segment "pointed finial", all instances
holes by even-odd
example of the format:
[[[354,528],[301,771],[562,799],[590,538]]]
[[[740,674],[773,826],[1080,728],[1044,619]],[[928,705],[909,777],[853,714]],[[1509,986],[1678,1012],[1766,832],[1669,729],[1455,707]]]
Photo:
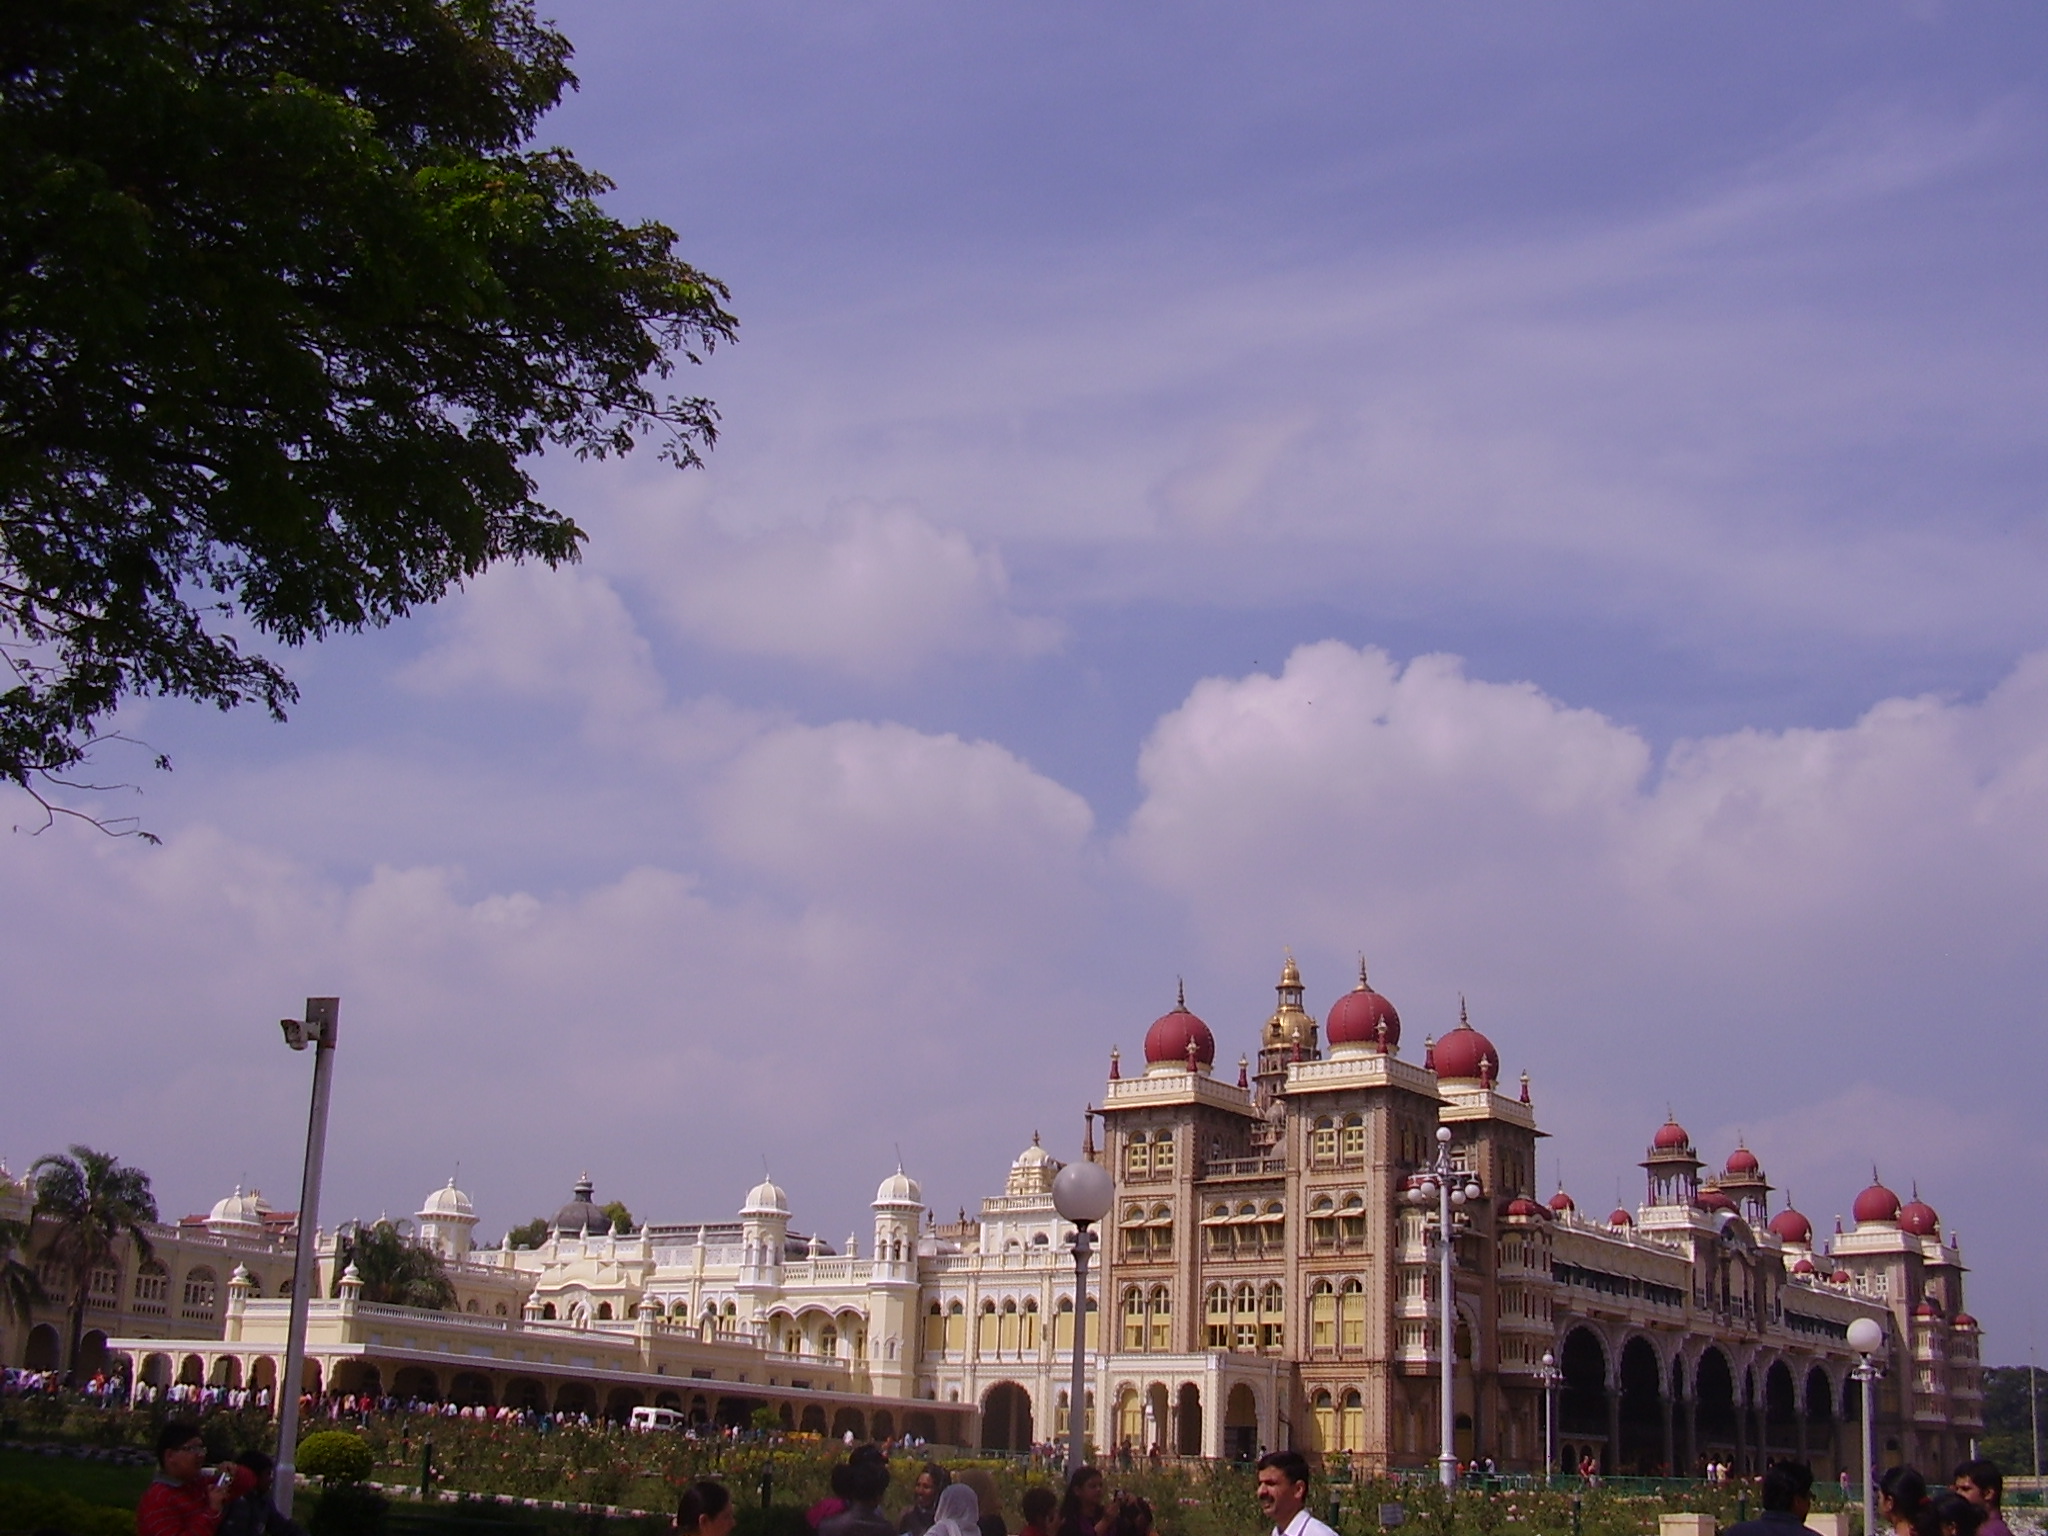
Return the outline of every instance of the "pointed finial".
[[[1109,1076],[1111,1080],[1120,1080],[1120,1048],[1113,1046],[1110,1055],[1110,1067]]]
[[[1040,1134],[1038,1130],[1034,1129],[1032,1140],[1032,1147],[1038,1147],[1041,1145]]]
[[[1368,974],[1366,958],[1361,950],[1358,959],[1358,985],[1357,990],[1369,990]]]
[[[1241,1054],[1239,1062],[1239,1075],[1237,1087],[1244,1089],[1249,1087],[1248,1068],[1249,1064],[1247,1056]]]
[[[1529,1072],[1525,1068],[1520,1075],[1520,1102],[1526,1105],[1531,1103],[1530,1085],[1531,1081]]]
[[[1176,1008],[1180,1011],[1186,1011],[1184,978],[1177,977],[1177,997]]]
[[[1459,1028],[1470,1028],[1466,997],[1461,991],[1459,998],[1460,1011]]]

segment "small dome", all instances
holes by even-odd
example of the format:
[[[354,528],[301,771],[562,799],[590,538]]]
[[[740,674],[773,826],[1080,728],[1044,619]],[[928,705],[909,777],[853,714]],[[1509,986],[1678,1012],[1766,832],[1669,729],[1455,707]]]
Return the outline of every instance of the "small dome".
[[[1325,1041],[1333,1051],[1340,1046],[1377,1048],[1383,1037],[1385,1049],[1390,1055],[1398,1050],[1402,1022],[1393,1004],[1369,985],[1365,965],[1361,960],[1357,986],[1334,1003],[1329,1010],[1324,1028]]]
[[[1667,1120],[1656,1132],[1651,1145],[1651,1152],[1664,1152],[1689,1150],[1691,1145],[1690,1138],[1684,1127],[1673,1118],[1667,1116]]]
[[[1901,1202],[1895,1193],[1876,1181],[1858,1195],[1852,1207],[1852,1217],[1859,1226],[1869,1223],[1896,1224],[1901,1212]]]
[[[1847,1286],[1852,1283],[1852,1276],[1845,1270],[1837,1269],[1828,1277],[1831,1284]]]
[[[1738,1209],[1734,1200],[1721,1190],[1711,1187],[1700,1190],[1695,1199],[1696,1206],[1702,1210],[1733,1212]]]
[[[1186,1008],[1183,989],[1173,1010],[1157,1019],[1147,1031],[1144,1046],[1148,1067],[1158,1068],[1187,1067],[1191,1048],[1197,1067],[1213,1067],[1215,1059],[1215,1040],[1209,1026]]]
[[[1476,1081],[1497,1079],[1499,1058],[1492,1041],[1471,1025],[1461,998],[1459,1025],[1433,1044],[1433,1065],[1439,1079]]]
[[[1550,1212],[1539,1203],[1524,1195],[1517,1196],[1506,1205],[1502,1214],[1508,1217],[1539,1218],[1549,1219]]]
[[[788,1198],[784,1191],[767,1176],[749,1191],[740,1213],[743,1216],[789,1216]]]
[[[452,1175],[445,1186],[430,1193],[417,1214],[420,1219],[433,1219],[476,1220],[473,1205],[467,1194],[457,1188]]]
[[[1561,1187],[1551,1198],[1549,1202],[1549,1208],[1554,1213],[1560,1214],[1576,1211],[1575,1200]]]
[[[219,1226],[258,1230],[262,1229],[264,1213],[269,1209],[261,1197],[260,1191],[251,1190],[246,1194],[238,1184],[232,1194],[217,1202],[211,1209],[205,1223],[209,1228]]]
[[[1618,1207],[1608,1216],[1608,1226],[1617,1228],[1634,1226],[1632,1214],[1624,1208]]]
[[[1917,1304],[1914,1310],[1914,1315],[1919,1318],[1928,1319],[1935,1319],[1942,1316],[1941,1308],[1929,1297]]]
[[[1811,1221],[1795,1209],[1788,1206],[1770,1219],[1768,1229],[1786,1243],[1803,1246],[1810,1245],[1812,1237]]]
[[[1730,1155],[1725,1166],[1725,1173],[1737,1176],[1750,1176],[1760,1172],[1761,1166],[1755,1154],[1744,1146],[1740,1146]]]
[[[882,1181],[878,1188],[873,1204],[878,1207],[900,1205],[922,1207],[923,1203],[920,1184],[904,1173],[899,1165],[896,1171]],[[779,1189],[775,1194],[780,1198]]]
[[[1813,1276],[1816,1272],[1816,1267],[1810,1259],[1800,1258],[1792,1267],[1792,1274],[1800,1276]]]
[[[1913,1198],[1900,1209],[1897,1217],[1900,1229],[1914,1236],[1929,1237],[1939,1236],[1939,1216],[1935,1209],[1919,1199],[1916,1192]]]
[[[1975,1330],[1980,1326],[1977,1321],[1971,1314],[1965,1313],[1958,1313],[1952,1321],[1953,1326],[1960,1329],[1965,1328]]]
[[[1006,1182],[1005,1195],[1012,1197],[1028,1197],[1049,1195],[1054,1179],[1063,1165],[1044,1150],[1036,1132],[1031,1143],[1013,1162]]]
[[[586,1171],[574,1187],[572,1200],[559,1209],[550,1225],[556,1234],[570,1236],[601,1235],[609,1230],[610,1224],[602,1210],[593,1203],[594,1187]]]

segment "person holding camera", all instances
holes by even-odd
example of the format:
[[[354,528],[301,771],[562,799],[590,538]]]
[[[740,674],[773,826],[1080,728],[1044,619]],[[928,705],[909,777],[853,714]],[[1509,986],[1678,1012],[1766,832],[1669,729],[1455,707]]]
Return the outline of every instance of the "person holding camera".
[[[222,1510],[233,1493],[233,1472],[224,1468],[221,1477],[210,1478],[205,1475],[206,1443],[196,1425],[172,1420],[164,1425],[155,1442],[159,1470],[140,1500],[136,1514],[136,1536],[215,1536]]]

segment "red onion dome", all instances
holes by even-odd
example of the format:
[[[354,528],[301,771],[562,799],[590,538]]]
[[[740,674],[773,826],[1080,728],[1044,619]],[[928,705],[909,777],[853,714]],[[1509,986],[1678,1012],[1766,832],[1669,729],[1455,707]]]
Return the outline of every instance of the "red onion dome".
[[[1900,1209],[1897,1220],[1901,1229],[1908,1234],[1924,1237],[1937,1236],[1939,1232],[1939,1217],[1935,1209],[1919,1199],[1916,1192],[1915,1196]]]
[[[1943,1316],[1940,1307],[1931,1299],[1924,1299],[1914,1308],[1914,1315],[1919,1318],[1935,1319]]]
[[[1852,1216],[1859,1226],[1868,1223],[1897,1223],[1901,1212],[1901,1202],[1895,1193],[1875,1180],[1871,1185],[1858,1195],[1852,1207]]]
[[[1979,1325],[1974,1317],[1967,1313],[1958,1313],[1952,1321],[1955,1328],[1977,1329]]]
[[[1503,1214],[1509,1217],[1536,1218],[1548,1219],[1551,1213],[1541,1205],[1523,1194],[1512,1199],[1504,1209]]]
[[[1810,1259],[1802,1258],[1792,1266],[1792,1273],[1801,1276],[1810,1276],[1816,1273],[1816,1267]]]
[[[1609,1227],[1628,1227],[1633,1225],[1633,1219],[1630,1213],[1624,1208],[1617,1207],[1608,1218]]]
[[[1711,1187],[1700,1190],[1695,1198],[1695,1204],[1702,1210],[1733,1212],[1737,1210],[1736,1202],[1723,1191]]]
[[[1549,1204],[1550,1210],[1554,1213],[1560,1214],[1576,1211],[1575,1200],[1561,1187],[1551,1198]]]
[[[1365,966],[1361,959],[1357,986],[1330,1006],[1324,1028],[1324,1039],[1330,1048],[1347,1045],[1377,1046],[1382,1038],[1380,1031],[1384,1025],[1384,1049],[1391,1054],[1398,1048],[1402,1023],[1393,1003],[1370,987]]]
[[[1728,1159],[1724,1170],[1727,1174],[1740,1176],[1757,1174],[1762,1166],[1755,1154],[1744,1146],[1739,1145]]]
[[[1786,1243],[1805,1246],[1811,1244],[1812,1232],[1811,1222],[1803,1214],[1788,1206],[1769,1221],[1768,1229]]]
[[[1188,1065],[1192,1042],[1194,1060],[1202,1065],[1213,1067],[1215,1056],[1215,1039],[1209,1027],[1186,1007],[1183,989],[1173,1010],[1157,1019],[1148,1030],[1143,1044],[1148,1065]]]
[[[1829,1283],[1837,1285],[1849,1285],[1852,1281],[1851,1275],[1846,1270],[1838,1269],[1829,1276]]]
[[[1652,1152],[1688,1149],[1691,1143],[1688,1133],[1675,1119],[1668,1117],[1666,1122],[1659,1128],[1654,1137],[1651,1146]]]
[[[1433,1059],[1435,1072],[1442,1079],[1478,1081],[1497,1078],[1499,1057],[1490,1039],[1470,1025],[1464,1002],[1461,997],[1459,1025],[1434,1043]]]

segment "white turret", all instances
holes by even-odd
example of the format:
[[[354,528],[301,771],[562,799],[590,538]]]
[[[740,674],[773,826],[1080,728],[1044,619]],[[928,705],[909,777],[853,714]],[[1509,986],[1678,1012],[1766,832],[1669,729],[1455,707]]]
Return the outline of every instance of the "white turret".
[[[875,1215],[872,1278],[878,1283],[915,1283],[917,1235],[924,1209],[920,1186],[899,1167],[879,1185],[873,1205]]]
[[[738,1285],[740,1289],[758,1292],[780,1288],[783,1253],[790,1217],[786,1193],[771,1180],[765,1179],[750,1190],[740,1213],[742,1224],[742,1257]]]
[[[471,1252],[474,1228],[479,1220],[468,1196],[456,1187],[452,1175],[445,1186],[430,1193],[417,1213],[420,1241],[449,1261],[461,1261]]]

